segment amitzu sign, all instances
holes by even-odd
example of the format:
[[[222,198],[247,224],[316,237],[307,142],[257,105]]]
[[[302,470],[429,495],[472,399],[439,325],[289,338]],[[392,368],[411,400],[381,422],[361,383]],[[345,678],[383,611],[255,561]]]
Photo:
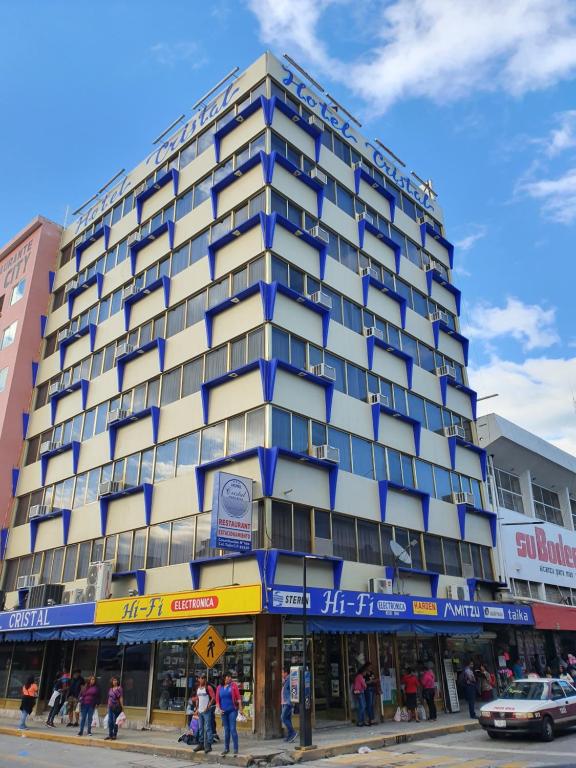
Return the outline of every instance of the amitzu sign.
[[[503,526],[502,531],[507,573],[508,577],[576,588],[576,533],[552,524],[531,525],[529,520],[526,525]],[[514,522],[519,522],[515,516]]]
[[[248,551],[252,549],[252,479],[230,474],[223,472],[216,472],[214,478],[213,497],[211,521],[211,538],[210,543],[212,547],[236,551]]]

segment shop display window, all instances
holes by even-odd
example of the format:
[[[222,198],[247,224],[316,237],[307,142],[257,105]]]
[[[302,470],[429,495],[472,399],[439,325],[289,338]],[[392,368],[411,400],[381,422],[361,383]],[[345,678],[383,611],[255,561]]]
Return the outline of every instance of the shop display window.
[[[9,678],[7,694],[8,698],[19,699],[21,698],[22,687],[28,677],[34,675],[37,679],[40,675],[44,650],[44,644],[40,643],[35,644],[21,643],[16,643],[14,647],[14,653]]]
[[[185,712],[187,697],[187,678],[188,642],[167,641],[158,643],[154,676],[154,687],[152,704],[154,709]]]
[[[6,690],[12,658],[13,650],[13,644],[9,644],[4,646],[0,646],[0,698],[3,698],[6,694]]]

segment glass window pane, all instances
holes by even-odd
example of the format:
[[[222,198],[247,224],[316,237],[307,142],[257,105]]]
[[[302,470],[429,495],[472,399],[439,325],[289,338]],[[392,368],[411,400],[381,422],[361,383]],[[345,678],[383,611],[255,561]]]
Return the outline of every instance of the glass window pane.
[[[195,522],[193,517],[189,517],[177,520],[172,523],[172,532],[170,552],[170,564],[186,563],[193,559],[194,551],[194,536]]]
[[[157,447],[156,452],[156,457],[154,477],[154,482],[159,482],[174,476],[176,444],[176,440],[174,440]]]
[[[177,459],[176,474],[179,475],[191,472],[198,462],[199,447],[200,441],[200,432],[194,432],[179,439],[178,444],[178,454]]]
[[[170,533],[170,523],[162,523],[162,524],[151,526],[149,530],[147,559],[146,560],[146,568],[152,568],[165,566],[168,562],[168,553]]]

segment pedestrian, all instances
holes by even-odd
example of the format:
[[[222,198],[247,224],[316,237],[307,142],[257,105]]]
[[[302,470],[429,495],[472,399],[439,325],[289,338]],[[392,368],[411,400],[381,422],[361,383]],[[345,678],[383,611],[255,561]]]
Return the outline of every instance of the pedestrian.
[[[480,697],[483,702],[487,702],[492,701],[494,684],[491,673],[486,668],[484,664],[480,664],[479,675],[478,674],[479,679]]]
[[[227,673],[222,684],[218,685],[216,692],[216,705],[221,711],[222,724],[224,729],[224,749],[221,755],[227,755],[230,750],[230,739],[232,739],[234,753],[234,757],[238,756],[239,744],[236,723],[239,711],[241,711],[241,697],[237,683],[232,680],[232,675]]]
[[[81,675],[81,670],[77,669],[73,671],[71,680],[69,686],[69,691],[67,701],[68,722],[67,727],[71,727],[78,726],[80,717],[79,704],[79,700],[80,692],[85,683],[84,679]]]
[[[525,674],[525,667],[521,659],[519,658],[512,664],[512,669],[515,679],[520,679],[524,678]]]
[[[27,730],[26,721],[27,718],[31,713],[35,705],[38,694],[38,687],[33,676],[27,677],[27,679],[22,688],[22,698],[20,707],[21,715],[20,723],[18,729]]]
[[[560,673],[559,678],[573,685],[574,681],[574,680],[567,670],[567,667],[561,665],[560,669]]]
[[[464,695],[468,703],[469,709],[469,714],[470,718],[476,719],[477,717],[475,710],[476,695],[477,689],[477,683],[474,668],[474,662],[470,661],[465,668],[463,674],[463,679]]]
[[[357,726],[360,727],[369,724],[366,720],[366,699],[365,695],[367,686],[364,676],[364,665],[358,671],[354,679],[352,688],[357,714]]]
[[[551,670],[550,666],[548,666],[545,668],[545,672],[544,674],[545,678],[550,679],[554,678],[553,677],[552,668]]]
[[[380,684],[377,675],[374,673],[372,664],[369,661],[364,664],[364,676],[366,683],[365,699],[366,701],[366,713],[369,725],[375,724],[375,703],[378,699],[380,695]]]
[[[54,720],[56,716],[60,711],[67,697],[68,687],[70,678],[64,674],[61,670],[57,675],[53,685],[52,693],[49,702],[50,709],[46,723],[48,727],[55,728]]]
[[[405,700],[407,709],[410,714],[412,719],[419,723],[420,720],[417,711],[417,696],[420,683],[417,676],[412,668],[409,668],[402,678],[402,683],[404,687]]]
[[[422,672],[420,679],[422,690],[422,696],[428,707],[428,719],[432,722],[437,721],[437,711],[435,703],[436,687],[436,680],[433,668],[429,667]]]
[[[290,677],[288,668],[284,668],[282,672],[281,705],[281,720],[282,724],[286,730],[286,734],[284,741],[292,744],[296,739],[297,734],[292,723],[292,717],[293,707],[291,702],[290,689]]]
[[[198,743],[193,752],[198,752],[203,751],[206,753],[212,752],[212,716],[215,705],[215,695],[212,686],[207,683],[207,676],[204,674],[199,676],[196,692],[196,707],[198,712],[199,720]]]
[[[97,684],[96,677],[92,675],[82,688],[79,695],[80,713],[81,717],[79,727],[78,736],[83,736],[85,725],[86,727],[88,736],[92,735],[92,722],[95,709],[100,703],[100,690]]]
[[[105,740],[117,740],[118,728],[117,722],[118,717],[123,710],[124,705],[123,698],[123,690],[117,677],[113,677],[110,682],[107,705],[108,735]]]

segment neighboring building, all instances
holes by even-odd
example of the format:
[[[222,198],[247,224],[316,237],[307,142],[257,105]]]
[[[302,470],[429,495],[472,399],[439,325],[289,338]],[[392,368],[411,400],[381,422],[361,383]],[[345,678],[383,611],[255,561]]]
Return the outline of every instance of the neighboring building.
[[[7,669],[2,695],[14,700],[23,668],[42,673],[40,700],[46,700],[53,674],[71,664],[105,679],[113,672],[123,675],[129,721],[181,725],[195,675],[203,666],[191,643],[210,620],[229,644],[213,674],[232,669],[242,687],[250,726],[263,736],[279,731],[280,667],[302,659],[302,553],[316,555],[307,563],[313,659],[315,717],[346,720],[351,716],[350,675],[368,657],[382,674],[384,707],[396,707],[400,671],[413,664],[432,662],[455,701],[454,673],[471,657],[492,665],[494,627],[532,622],[530,610],[491,603],[498,588],[492,556],[497,523],[483,495],[484,451],[475,443],[475,393],[466,386],[467,340],[459,334],[460,291],[451,283],[452,252],[437,199],[400,170],[298,78],[295,71],[266,53],[65,231],[9,541],[5,582],[9,607],[86,600],[78,604],[0,614],[0,668]],[[211,499],[222,470],[254,481],[228,495],[223,485],[221,508],[249,551],[227,555],[211,545]],[[29,644],[11,644],[11,631],[30,632]],[[114,572],[109,586],[105,567],[89,565],[108,560]],[[253,523],[237,522],[248,509]]]
[[[576,655],[576,607],[576,589],[576,458],[515,424],[494,413],[478,418],[477,425],[480,443],[489,455],[489,484],[499,519],[501,570],[515,597],[531,603],[535,621],[534,631],[516,631],[517,653],[529,667],[535,658],[541,667],[551,662],[560,654],[565,659],[569,653]]]
[[[13,469],[17,469],[20,463],[23,440],[23,430],[27,421],[33,387],[34,370],[39,360],[42,335],[42,315],[44,320],[49,306],[51,278],[54,274],[62,228],[39,215],[0,250],[0,444],[1,448],[0,475],[0,529],[5,530],[9,524],[13,500]],[[0,549],[5,546],[5,534],[3,534]]]

